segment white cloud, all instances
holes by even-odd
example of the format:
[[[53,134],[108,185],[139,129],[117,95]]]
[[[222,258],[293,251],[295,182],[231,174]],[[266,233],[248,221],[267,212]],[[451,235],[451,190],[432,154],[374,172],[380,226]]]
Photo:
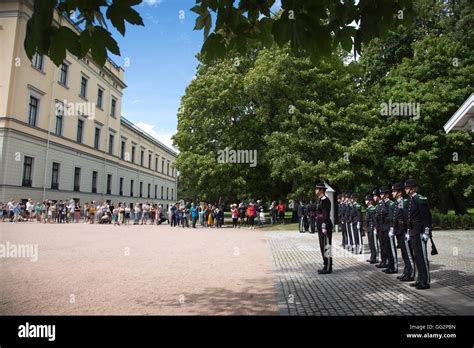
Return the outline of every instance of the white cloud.
[[[172,146],[172,142],[171,138],[174,133],[172,130],[163,128],[156,130],[154,125],[150,124],[141,121],[137,123],[135,123],[135,127],[136,126],[148,134],[164,144],[178,152],[177,149]]]
[[[162,0],[144,0],[143,3],[150,6],[153,6],[161,4],[164,1]]]

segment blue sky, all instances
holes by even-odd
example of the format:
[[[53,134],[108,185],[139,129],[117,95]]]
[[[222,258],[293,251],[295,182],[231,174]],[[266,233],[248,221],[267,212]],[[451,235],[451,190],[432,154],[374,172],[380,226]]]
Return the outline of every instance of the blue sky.
[[[113,34],[120,47],[121,56],[110,57],[125,70],[125,82],[128,86],[124,91],[122,106],[122,115],[159,140],[171,147],[170,136],[176,132],[177,119],[176,115],[179,107],[181,97],[194,76],[198,62],[194,56],[200,51],[203,41],[203,31],[193,31],[195,19],[197,15],[189,10],[195,5],[195,0],[144,0],[142,4],[134,7],[141,14],[146,27],[127,25],[125,37],[113,30]],[[180,11],[184,11],[184,19],[180,19]]]
[[[186,87],[194,77],[198,62],[195,56],[201,49],[203,42],[203,31],[193,31],[197,14],[189,10],[196,4],[194,0],[143,0],[142,4],[134,7],[140,14],[146,27],[127,25],[125,37],[121,36],[117,31],[111,30],[119,45],[121,52],[121,56],[110,56],[113,60],[125,69],[125,82],[128,86],[124,91],[122,106],[122,115],[151,135],[171,147],[171,136],[176,132],[177,122],[177,111]],[[280,7],[281,1],[276,1],[274,9]]]

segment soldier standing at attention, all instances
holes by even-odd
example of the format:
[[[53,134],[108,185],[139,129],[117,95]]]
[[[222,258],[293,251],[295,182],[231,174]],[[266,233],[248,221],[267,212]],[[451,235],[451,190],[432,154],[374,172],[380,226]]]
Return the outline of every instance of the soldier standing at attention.
[[[395,241],[393,232],[391,228],[392,226],[393,209],[394,203],[390,200],[389,196],[391,191],[391,188],[387,186],[383,186],[380,190],[381,196],[381,201],[384,205],[382,217],[382,236],[384,243],[387,256],[387,262],[386,269],[382,270],[384,272],[388,274],[393,274],[398,272],[395,263],[397,258]]]
[[[342,225],[342,194],[338,194],[337,197],[338,206],[337,207],[338,216],[337,223],[341,231],[342,237],[342,241],[341,246],[344,247],[345,247],[345,238]]]
[[[317,198],[316,211],[316,223],[318,234],[321,251],[324,262],[323,268],[318,270],[318,274],[328,274],[332,273],[332,252],[331,248],[332,242],[332,231],[333,225],[330,218],[331,204],[329,198],[325,195],[326,187],[324,183],[317,183],[315,186],[315,194]]]
[[[404,281],[413,280],[414,274],[414,268],[412,254],[405,237],[407,228],[406,219],[406,214],[407,200],[403,198],[403,193],[404,185],[401,183],[396,183],[392,185],[392,196],[395,201],[392,224],[393,232],[396,238],[398,246],[400,247],[401,252],[404,263],[404,269],[402,275],[396,278]]]
[[[384,264],[384,260],[386,260],[386,256],[385,256],[381,240],[379,221],[380,207],[380,191],[378,188],[374,188],[372,192],[372,196],[375,208],[376,208],[375,213],[375,218],[374,229],[375,239],[377,243],[378,247],[378,250],[380,258],[380,263],[376,264],[376,267],[380,268],[381,266],[378,265]]]
[[[366,212],[367,235],[368,237],[370,253],[370,259],[366,261],[372,264],[377,263],[378,254],[377,241],[375,231],[374,231],[376,223],[375,218],[376,208],[373,204],[372,194],[368,194],[365,198],[365,203],[367,207]]]
[[[409,178],[405,183],[405,191],[409,198],[408,199],[407,224],[408,226],[407,237],[413,249],[416,267],[418,271],[418,277],[415,283],[409,284],[420,290],[430,288],[430,275],[427,248],[427,241],[430,239],[432,231],[432,218],[428,203],[427,198],[417,193],[417,186],[415,180]]]
[[[384,199],[388,195],[389,189],[386,187],[381,187],[378,191],[380,198],[377,204],[376,214],[377,226],[377,233],[379,241],[381,253],[381,262],[375,266],[378,268],[388,268],[388,260],[389,246],[387,247],[388,242],[388,237],[389,223],[388,225],[389,213],[388,208]],[[382,193],[382,189],[385,191]]]
[[[346,214],[346,210],[347,206],[346,201],[346,192],[343,192],[341,196],[340,218],[340,222],[341,228],[343,235],[343,246],[346,250],[348,248],[349,242],[347,231]]]
[[[354,232],[352,226],[351,216],[352,210],[352,204],[351,197],[352,193],[347,191],[346,196],[346,210],[345,208],[346,213],[345,215],[346,227],[348,235],[349,246],[348,250],[352,251],[353,253],[355,244]]]
[[[354,235],[354,239],[355,251],[356,254],[362,254],[363,245],[361,228],[362,226],[362,216],[361,205],[357,201],[358,197],[356,193],[352,193],[351,198],[352,203],[351,218],[352,227]]]

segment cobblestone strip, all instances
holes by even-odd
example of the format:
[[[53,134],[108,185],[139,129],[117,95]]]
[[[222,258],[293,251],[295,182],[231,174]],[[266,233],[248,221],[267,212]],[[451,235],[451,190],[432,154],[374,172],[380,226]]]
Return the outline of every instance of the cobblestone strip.
[[[280,313],[284,315],[336,315],[340,316],[379,315],[455,315],[452,311],[427,299],[419,292],[398,281],[393,275],[387,275],[365,261],[350,255],[337,255],[334,259],[333,274],[327,275],[318,275],[317,270],[322,264],[317,235],[303,234],[296,232],[267,232],[266,237],[271,256],[278,295]],[[340,242],[336,234],[334,242],[336,254],[340,254],[344,250],[338,246]]]

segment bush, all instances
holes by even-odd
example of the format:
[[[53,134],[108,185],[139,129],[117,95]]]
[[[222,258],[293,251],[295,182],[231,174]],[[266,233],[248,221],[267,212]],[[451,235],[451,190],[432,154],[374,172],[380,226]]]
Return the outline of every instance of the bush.
[[[435,211],[432,214],[433,229],[465,229],[467,230],[474,229],[474,216],[466,214],[467,215],[446,215]]]

